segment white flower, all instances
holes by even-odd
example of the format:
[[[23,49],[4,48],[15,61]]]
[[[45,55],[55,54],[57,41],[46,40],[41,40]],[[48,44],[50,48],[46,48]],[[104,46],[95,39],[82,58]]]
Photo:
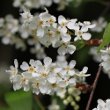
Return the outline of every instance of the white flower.
[[[84,40],[90,40],[91,36],[91,34],[87,32],[89,28],[90,29],[91,29],[95,27],[95,24],[92,24],[88,21],[84,21],[83,23],[79,22],[76,27],[77,28],[73,30],[75,30],[75,34],[76,36],[74,40],[75,41],[83,39]],[[78,26],[79,24],[79,28]]]
[[[59,72],[63,75],[61,76],[65,75],[69,75],[72,76],[76,73],[75,72],[74,68],[76,64],[76,61],[72,60],[68,65],[67,62],[63,62],[63,65],[61,65],[62,67],[62,71]]]
[[[4,21],[1,17],[1,22],[0,26],[1,24],[0,29],[0,35],[2,38],[2,43],[6,45],[9,44],[13,44],[14,40],[12,39],[16,38],[16,34],[15,36],[16,32],[18,32],[19,27],[19,23],[17,19],[13,18],[13,16],[9,15],[7,15],[4,19]]]
[[[60,110],[60,106],[57,104],[56,100],[53,100],[51,105],[49,105],[48,110]]]
[[[96,32],[102,32],[105,27],[106,27],[107,23],[107,21],[104,21],[106,20],[102,17],[99,17],[98,20],[96,20],[92,21],[93,24],[97,24],[96,25],[95,27],[91,29],[91,31]]]
[[[67,27],[72,30],[78,30],[79,28],[79,26],[77,22],[76,24],[77,19],[73,19],[69,20],[69,22],[67,23]]]
[[[110,99],[108,99],[105,101],[104,101],[100,99],[99,98],[97,108],[91,109],[94,110],[110,110]]]
[[[95,28],[96,24],[95,23],[91,23],[88,21],[84,21],[84,22],[79,24],[82,26],[81,30],[85,32],[89,31],[88,30],[88,29],[92,29]]]
[[[75,52],[76,48],[75,46],[67,43],[65,43],[65,44],[60,47],[59,47],[58,51],[59,55],[63,55],[68,54],[66,53],[73,54]]]
[[[97,47],[93,47],[91,48],[89,53],[92,55],[93,55],[93,59],[97,62],[101,62],[101,53],[99,52],[98,54]]]
[[[58,18],[58,23],[59,23],[61,27],[61,31],[66,33],[67,32],[67,28],[66,28],[68,21],[69,20],[66,20],[64,16],[60,15]]]
[[[29,80],[25,77],[20,75],[16,75],[13,80],[13,88],[14,90],[18,90],[22,88],[25,90],[23,91],[29,91],[30,87],[29,84]]]
[[[23,13],[21,13],[22,18],[24,23],[28,23],[32,21],[33,19],[33,17],[30,12],[25,10]]]
[[[36,63],[39,63],[33,60],[30,60],[29,64],[30,64],[29,66],[27,62],[23,62],[21,66],[20,64],[20,68],[24,71],[23,74],[24,75],[29,75],[31,77],[32,74],[32,77],[37,77],[39,75],[37,71],[38,71],[37,68],[38,70],[37,66],[38,64]]]
[[[86,32],[85,33],[85,29],[84,31],[82,27],[81,29],[75,30],[75,34],[76,36],[74,40],[75,41],[83,39],[84,40],[90,40],[91,36],[91,34]]]
[[[14,61],[14,66],[10,66],[10,70],[6,70],[6,73],[7,71],[10,75],[10,79],[12,83],[13,82],[13,78],[18,74],[18,62],[16,58]]]
[[[88,70],[88,66],[87,68],[86,66],[82,69],[83,70],[76,74],[76,75],[80,77],[86,77],[90,76],[90,74],[86,74]]]

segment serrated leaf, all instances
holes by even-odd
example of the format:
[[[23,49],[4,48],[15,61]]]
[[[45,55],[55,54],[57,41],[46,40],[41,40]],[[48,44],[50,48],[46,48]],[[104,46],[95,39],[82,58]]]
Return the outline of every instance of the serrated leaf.
[[[32,110],[32,96],[31,92],[15,91],[17,92],[12,92],[8,93],[5,95],[5,99],[10,108],[10,110]]]
[[[101,44],[98,48],[98,51],[106,46],[110,43],[110,23],[109,23],[106,28],[103,35],[103,40]]]

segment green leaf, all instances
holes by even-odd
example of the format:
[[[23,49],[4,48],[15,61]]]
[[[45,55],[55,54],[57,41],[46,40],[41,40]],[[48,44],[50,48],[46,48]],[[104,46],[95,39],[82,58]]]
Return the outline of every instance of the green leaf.
[[[98,48],[98,51],[106,46],[110,43],[110,23],[109,23],[106,28],[104,32],[103,39],[102,43],[101,44]]]
[[[10,110],[8,108],[4,107],[0,107],[0,110]]]
[[[32,110],[32,96],[31,92],[15,91],[17,92],[11,92],[6,94],[5,97],[6,101],[10,108],[10,110]]]

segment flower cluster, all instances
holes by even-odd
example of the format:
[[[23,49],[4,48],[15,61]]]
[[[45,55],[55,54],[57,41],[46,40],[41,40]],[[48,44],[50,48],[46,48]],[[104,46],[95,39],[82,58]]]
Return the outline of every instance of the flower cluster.
[[[94,110],[110,110],[110,99],[108,99],[105,101],[104,101],[100,99],[98,100],[98,104],[97,108],[91,109]]]
[[[18,62],[15,58],[14,62],[14,66],[11,66],[9,71],[8,69],[7,71],[10,75],[10,80],[13,84],[14,91],[22,88],[25,90],[23,91],[27,91],[31,89],[32,89],[33,93],[38,94],[40,93],[45,94],[51,94],[55,92],[61,92],[69,86],[75,86],[77,82],[81,81],[78,79],[82,79],[89,75],[84,74],[86,73],[88,68],[86,67],[84,67],[82,71],[79,72],[79,71],[74,68],[76,63],[73,59],[69,64],[67,62],[63,57],[59,56],[58,60],[56,62],[52,62],[52,59],[48,57],[45,57],[43,61],[43,64],[41,61],[37,60],[30,60],[29,64],[26,62],[22,62],[21,66],[20,64],[21,71],[18,70]]]
[[[73,42],[79,40],[89,40],[91,38],[91,34],[87,30],[95,27],[95,24],[91,24],[90,22],[86,21],[82,22],[84,23],[78,22],[77,23],[77,19],[66,19],[64,16],[60,15],[57,21],[56,17],[50,14],[49,13],[47,9],[46,12],[41,13],[38,15],[34,15],[33,17],[29,11],[25,11],[21,14],[22,18],[22,26],[20,34],[21,32],[21,37],[26,39],[30,37],[28,36],[33,36],[30,38],[32,42],[33,40],[33,44],[39,43],[47,47],[51,45],[55,48],[58,47],[59,47],[58,52],[60,55],[65,55],[66,53],[73,54],[76,49],[76,48],[73,44]],[[71,34],[72,31],[72,36]],[[74,38],[74,41],[72,41],[73,40]]]
[[[22,8],[24,6],[31,9],[34,8],[39,9],[37,8],[45,7],[49,7],[54,3],[59,5],[58,9],[61,10],[65,8],[65,6],[66,6],[73,0],[14,0],[13,5],[15,7],[21,7]]]
[[[11,44],[9,45],[14,45],[17,47],[15,48],[20,48],[25,49],[25,45],[22,39],[20,37],[19,38],[17,34],[20,28],[19,27],[19,21],[16,19],[12,17],[14,16],[8,15],[3,19],[4,18],[0,18],[0,37],[3,39],[1,40],[3,44],[7,45]]]

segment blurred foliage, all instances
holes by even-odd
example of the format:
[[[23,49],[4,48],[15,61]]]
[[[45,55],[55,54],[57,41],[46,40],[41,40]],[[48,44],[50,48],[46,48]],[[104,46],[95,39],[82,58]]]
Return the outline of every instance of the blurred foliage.
[[[103,40],[101,44],[98,49],[99,50],[103,48],[109,44],[110,42],[110,22],[107,26],[103,35]]]
[[[31,92],[17,91],[15,92],[10,92],[5,95],[5,99],[9,107],[9,109],[7,110],[32,110],[32,96]]]

